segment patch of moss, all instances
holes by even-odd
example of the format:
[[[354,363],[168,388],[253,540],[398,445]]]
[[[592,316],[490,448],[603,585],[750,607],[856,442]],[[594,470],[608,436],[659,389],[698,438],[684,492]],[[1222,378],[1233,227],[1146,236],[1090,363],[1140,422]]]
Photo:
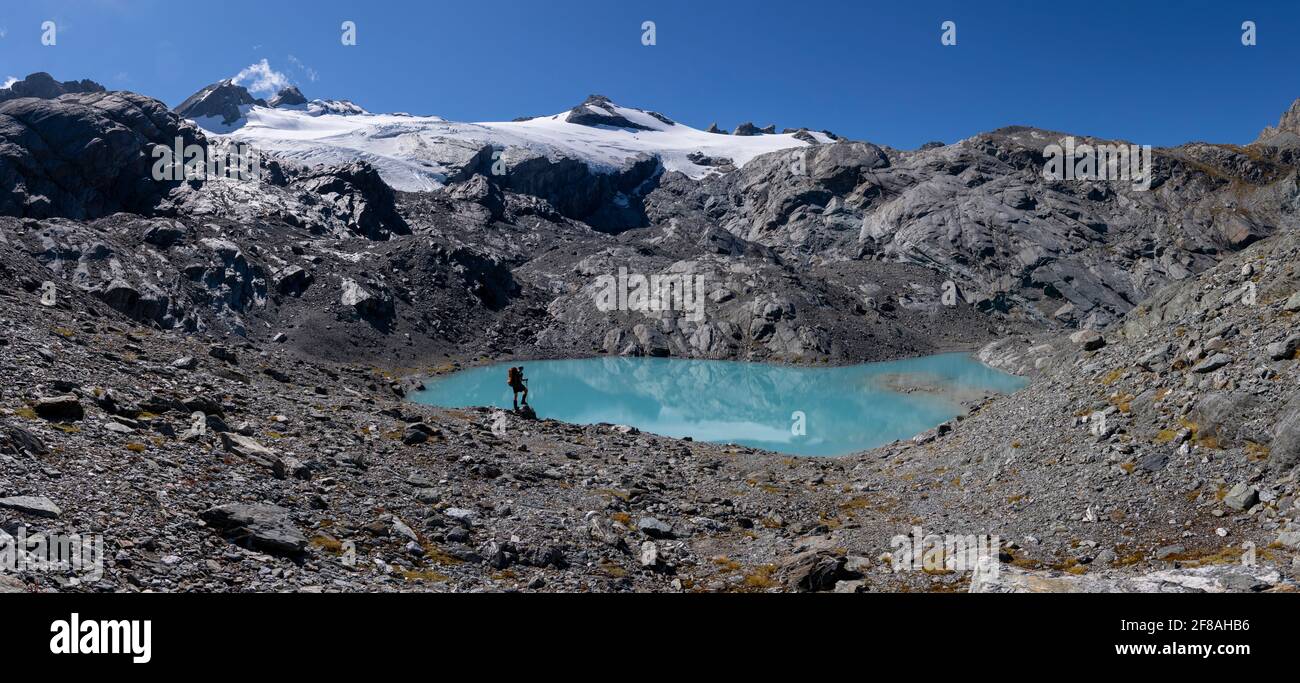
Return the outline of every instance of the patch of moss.
[[[777,568],[775,564],[765,564],[754,568],[748,573],[744,577],[742,584],[747,588],[758,590],[764,590],[775,587],[780,584],[773,576]]]
[[[717,565],[725,571],[737,571],[741,569],[742,565],[734,560],[726,556],[718,556],[711,559],[715,565]]]
[[[425,558],[436,564],[447,566],[461,564],[463,560],[448,553],[432,543],[427,542],[422,544],[425,554]]]
[[[622,578],[628,575],[627,570],[621,566],[607,559],[601,559],[598,565],[606,574],[614,578]]]
[[[604,488],[596,490],[598,493],[617,498],[626,502],[630,499],[630,494],[626,492],[613,489]]]
[[[343,545],[341,541],[330,536],[322,534],[318,534],[310,539],[310,545],[335,555],[343,553]]]
[[[1270,447],[1262,444],[1256,443],[1252,441],[1247,441],[1244,448],[1248,459],[1256,462],[1268,460],[1271,452]]]

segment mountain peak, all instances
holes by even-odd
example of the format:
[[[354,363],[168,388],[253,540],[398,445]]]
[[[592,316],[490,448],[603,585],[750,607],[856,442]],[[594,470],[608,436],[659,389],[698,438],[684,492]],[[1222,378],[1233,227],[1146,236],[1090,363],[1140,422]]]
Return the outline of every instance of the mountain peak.
[[[1266,127],[1255,142],[1268,144],[1289,143],[1288,146],[1300,145],[1300,99],[1296,99],[1281,117],[1276,127]]]
[[[46,72],[37,72],[29,75],[22,80],[14,82],[8,89],[0,89],[0,102],[25,97],[33,97],[43,99],[53,99],[65,94],[95,92],[104,92],[105,88],[96,82],[89,80],[59,82]]]
[[[298,87],[290,85],[280,90],[268,103],[270,107],[274,107],[301,105],[307,104],[307,100]]]
[[[638,130],[658,130],[666,126],[675,126],[675,122],[659,113],[655,112],[619,106],[607,97],[599,94],[592,94],[583,102],[570,110],[565,119],[568,123],[595,127],[602,126]],[[655,121],[647,121],[637,114],[652,117]],[[639,122],[633,118],[644,119]],[[664,126],[655,125],[656,121]]]
[[[225,79],[205,87],[189,97],[172,111],[185,118],[194,119],[211,117],[220,118],[222,123],[228,125],[243,117],[244,113],[241,107],[256,105],[266,106],[265,100],[253,98],[247,89],[234,83],[232,79]]]

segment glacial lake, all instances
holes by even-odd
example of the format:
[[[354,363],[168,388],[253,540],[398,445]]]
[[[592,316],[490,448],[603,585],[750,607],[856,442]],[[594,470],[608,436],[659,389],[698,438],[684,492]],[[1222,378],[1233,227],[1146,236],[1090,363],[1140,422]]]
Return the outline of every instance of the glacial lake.
[[[1028,380],[987,367],[965,353],[952,353],[926,357],[843,367],[802,367],[729,361],[621,357],[515,362],[473,368],[425,380],[425,389],[410,396],[414,402],[448,408],[479,406],[511,407],[511,391],[505,382],[510,365],[522,365],[529,382],[529,402],[540,417],[581,424],[607,423],[629,425],[654,434],[712,442],[740,444],[788,454],[828,456],[849,454],[914,436],[964,412],[961,403],[991,393],[1009,393],[1023,387]]]

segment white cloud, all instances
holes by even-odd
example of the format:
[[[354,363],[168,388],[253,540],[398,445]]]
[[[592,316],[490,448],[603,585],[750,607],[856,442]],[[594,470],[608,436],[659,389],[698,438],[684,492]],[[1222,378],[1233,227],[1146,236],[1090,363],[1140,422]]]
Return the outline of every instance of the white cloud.
[[[240,71],[232,80],[235,84],[245,86],[250,92],[255,94],[262,93],[270,95],[276,94],[282,89],[290,85],[290,80],[286,75],[271,68],[267,60],[264,58]]]
[[[9,76],[0,87],[0,89],[7,89],[11,87],[15,83],[19,80],[15,77]]]
[[[291,64],[304,73],[307,79],[312,82],[317,82],[319,73],[314,69],[306,65],[294,55],[291,54],[287,56]]]

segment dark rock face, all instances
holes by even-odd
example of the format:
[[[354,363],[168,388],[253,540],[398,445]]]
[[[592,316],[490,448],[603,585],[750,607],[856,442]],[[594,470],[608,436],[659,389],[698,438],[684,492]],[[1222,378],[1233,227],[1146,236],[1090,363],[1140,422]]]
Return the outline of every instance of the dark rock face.
[[[301,105],[306,104],[307,100],[297,86],[290,86],[283,89],[272,98],[267,104],[271,107],[275,107]]]
[[[641,200],[654,186],[662,171],[662,165],[657,157],[641,155],[619,170],[608,172],[594,171],[586,162],[566,157],[555,158],[512,147],[501,158],[506,161],[506,173],[498,176],[491,175],[492,158],[487,156],[478,172],[491,178],[503,189],[544,199],[565,217],[584,221],[598,230],[613,232],[646,225],[647,221]]]
[[[761,134],[760,129],[755,126],[752,122],[743,122],[733,131],[732,135],[739,136],[753,136]]]
[[[1101,329],[1165,285],[1185,279],[1295,221],[1288,178],[1298,161],[1284,150],[1254,154],[1229,147],[1197,143],[1153,152],[1150,191],[1135,190],[1129,183],[1044,180],[1044,146],[1065,137],[1061,133],[1009,127],[950,145],[913,152],[890,151],[865,143],[837,143],[761,155],[734,173],[706,178],[695,184],[664,183],[646,200],[651,224],[696,217],[798,262],[873,260],[925,264],[947,275],[979,309],[1054,324]]]
[[[505,200],[504,195],[500,188],[489,180],[486,176],[476,173],[469,180],[453,186],[450,190],[451,196],[460,200],[474,203],[486,208],[493,219],[501,219],[505,210]]]
[[[38,72],[30,75],[24,79],[16,82],[7,89],[0,89],[0,102],[27,97],[43,99],[54,99],[65,94],[104,92],[105,88],[96,82],[86,79],[78,81],[59,82],[46,72]]]
[[[0,195],[0,215],[41,218],[56,216],[87,220],[120,211],[151,215],[177,182],[153,180],[154,146],[172,147],[178,137],[185,144],[207,145],[202,133],[170,112],[157,100],[126,92],[92,92],[60,96],[52,100],[27,98],[0,103],[0,184],[13,190]]]
[[[394,194],[375,169],[365,162],[358,162],[345,166],[324,167],[310,170],[292,179],[291,186],[320,195],[322,201],[332,208],[334,215],[346,221],[354,232],[373,240],[384,240],[393,235],[410,234],[410,228],[396,209]]]
[[[228,79],[208,86],[192,95],[174,109],[177,115],[190,119],[209,117],[219,117],[226,126],[232,124],[244,116],[239,107],[257,104],[266,106],[266,101],[252,97],[246,88],[235,84]]]

